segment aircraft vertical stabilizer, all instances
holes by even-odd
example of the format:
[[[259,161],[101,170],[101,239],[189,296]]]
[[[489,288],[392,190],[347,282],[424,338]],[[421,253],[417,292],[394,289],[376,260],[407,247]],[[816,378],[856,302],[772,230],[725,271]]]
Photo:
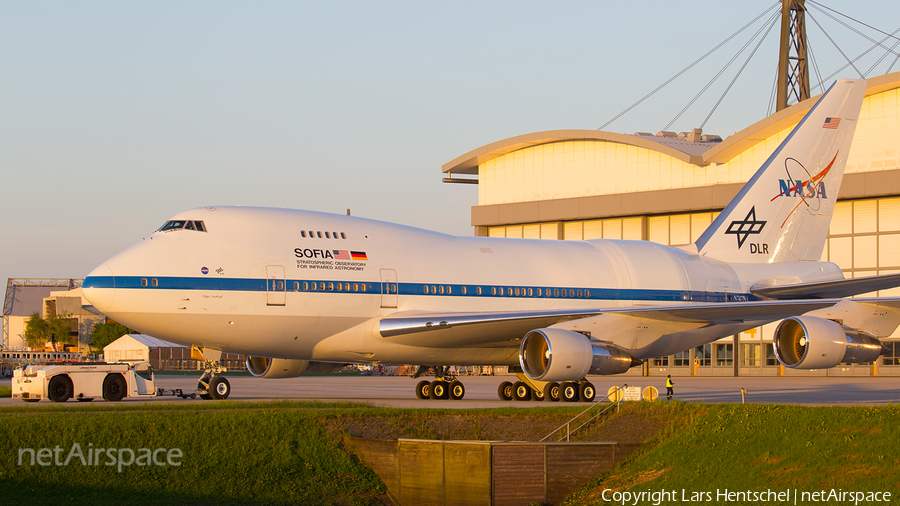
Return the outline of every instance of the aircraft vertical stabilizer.
[[[699,254],[729,262],[768,263],[820,260],[867,85],[865,80],[841,80],[832,85],[696,242]]]

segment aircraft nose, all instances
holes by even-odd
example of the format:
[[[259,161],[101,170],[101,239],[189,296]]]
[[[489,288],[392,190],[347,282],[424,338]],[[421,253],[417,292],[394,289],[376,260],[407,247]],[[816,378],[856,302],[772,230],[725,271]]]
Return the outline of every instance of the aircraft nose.
[[[82,292],[84,296],[95,308],[101,312],[106,313],[112,305],[115,294],[115,279],[111,269],[107,264],[103,264],[91,272],[85,279],[82,285]]]

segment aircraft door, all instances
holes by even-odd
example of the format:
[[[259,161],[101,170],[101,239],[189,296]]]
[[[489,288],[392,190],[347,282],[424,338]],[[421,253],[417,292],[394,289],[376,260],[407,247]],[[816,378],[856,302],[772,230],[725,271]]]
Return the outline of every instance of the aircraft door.
[[[398,284],[396,271],[393,269],[380,269],[381,277],[381,308],[397,308],[398,304]]]
[[[274,306],[281,306],[285,305],[286,298],[285,291],[285,270],[283,266],[270,265],[266,267],[267,271],[267,305]]]

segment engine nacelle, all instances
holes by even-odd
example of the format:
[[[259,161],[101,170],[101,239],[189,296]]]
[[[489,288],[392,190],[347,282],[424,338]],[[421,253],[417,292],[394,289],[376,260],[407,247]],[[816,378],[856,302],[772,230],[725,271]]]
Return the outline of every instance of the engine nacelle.
[[[247,370],[255,377],[268,378],[292,378],[302,375],[308,368],[309,362],[304,360],[288,359],[283,359],[247,356],[246,361]]]
[[[774,335],[774,344],[777,359],[786,367],[798,369],[819,369],[830,368],[842,363],[863,363],[876,360],[883,352],[883,348],[879,340],[868,333],[847,327],[830,320],[809,316],[785,318],[778,326]]]
[[[622,373],[641,362],[623,348],[610,344],[593,343],[583,334],[561,329],[546,328],[530,331],[521,341],[519,355],[519,361],[523,371],[529,378],[539,381],[574,381],[583,379],[587,374],[609,375]]]

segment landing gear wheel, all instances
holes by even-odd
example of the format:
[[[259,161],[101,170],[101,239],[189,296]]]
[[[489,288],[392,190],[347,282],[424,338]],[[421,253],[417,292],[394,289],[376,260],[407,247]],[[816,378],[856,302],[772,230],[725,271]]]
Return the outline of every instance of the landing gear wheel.
[[[422,380],[417,384],[416,389],[416,394],[417,398],[422,399],[429,399],[431,392],[431,386],[430,388],[431,383],[427,380]]]
[[[449,388],[450,398],[454,400],[460,400],[464,397],[465,393],[465,388],[461,381],[454,380],[450,383]]]
[[[513,392],[512,383],[508,381],[504,381],[499,385],[498,390],[498,396],[501,400],[506,401],[511,401],[513,397]]]
[[[208,393],[205,394],[201,393],[199,394],[201,398],[202,399],[206,400],[210,400],[212,399],[212,395],[210,394],[208,389]],[[198,391],[207,390],[207,388],[202,382],[198,382]]]
[[[545,400],[545,396],[543,390],[534,388],[532,388],[531,391],[531,400],[540,402]]]
[[[48,387],[48,396],[52,402],[66,402],[72,397],[73,387],[71,380],[67,375],[59,375],[53,377],[50,381]]]
[[[596,394],[596,391],[593,384],[587,381],[584,381],[579,386],[579,397],[582,402],[593,402]]]
[[[445,399],[449,398],[449,391],[446,381],[436,380],[431,383],[431,399]]]
[[[226,378],[219,376],[213,379],[210,383],[209,389],[209,393],[214,400],[223,400],[228,398],[230,394],[230,384]]]
[[[551,382],[544,386],[544,400],[552,402],[558,402],[560,399],[560,385],[555,382]]]
[[[514,400],[519,401],[526,401],[531,400],[531,389],[529,385],[522,381],[517,381],[513,386],[513,396]]]
[[[576,383],[566,381],[568,382],[563,382],[560,386],[560,396],[563,401],[568,402],[575,402],[579,400],[579,389]]]

